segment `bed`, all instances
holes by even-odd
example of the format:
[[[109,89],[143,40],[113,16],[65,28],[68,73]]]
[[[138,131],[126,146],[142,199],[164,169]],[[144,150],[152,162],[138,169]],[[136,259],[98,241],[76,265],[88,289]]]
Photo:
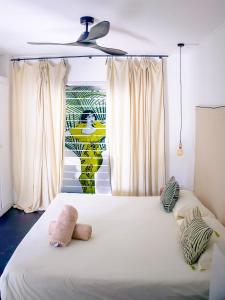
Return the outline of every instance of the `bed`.
[[[60,193],[39,220],[32,228],[20,244],[12,256],[1,277],[1,294],[2,300],[53,300],[83,300],[108,299],[118,300],[139,299],[143,300],[160,299],[180,300],[187,299],[208,299],[210,271],[201,272],[192,270],[184,261],[178,240],[178,227],[174,216],[165,212],[162,207],[159,197],[120,197],[93,195],[81,195]],[[48,245],[48,225],[50,221],[56,219],[60,211],[66,203],[75,206],[79,213],[79,223],[87,223],[93,226],[93,236],[88,242],[73,240],[69,246],[64,248],[55,248]],[[181,191],[187,195],[193,193]]]

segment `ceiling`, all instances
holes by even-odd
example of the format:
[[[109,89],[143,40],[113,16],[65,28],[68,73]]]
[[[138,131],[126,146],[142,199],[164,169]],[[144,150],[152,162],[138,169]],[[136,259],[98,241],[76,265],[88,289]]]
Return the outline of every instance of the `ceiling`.
[[[102,54],[97,50],[88,48],[59,46],[33,46],[26,44],[27,41],[70,42],[75,41],[84,29],[79,20],[81,16],[89,15],[94,17],[97,21],[108,20],[111,24],[111,28],[109,34],[97,42],[101,45],[126,50],[130,54],[170,54],[177,50],[176,44],[179,42],[200,44],[205,37],[225,23],[225,0],[219,0],[101,0],[80,0],[82,1],[68,0],[59,1],[53,0],[8,0],[1,5],[0,18],[0,54],[9,54],[13,56],[56,55],[77,55]]]

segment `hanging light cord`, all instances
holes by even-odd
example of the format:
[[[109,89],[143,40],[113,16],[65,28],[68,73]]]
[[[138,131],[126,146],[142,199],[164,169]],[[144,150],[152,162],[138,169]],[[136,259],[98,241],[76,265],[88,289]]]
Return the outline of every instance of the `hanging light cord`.
[[[182,107],[182,68],[181,53],[181,46],[180,48],[180,138],[179,145],[182,146],[182,131],[183,119],[182,110],[183,112]]]
[[[182,99],[182,95],[183,97],[182,92],[182,66],[181,53],[181,49],[184,45],[183,43],[179,43],[178,46],[180,49],[180,129],[179,144],[179,148],[182,148],[182,134],[183,120],[183,116]]]

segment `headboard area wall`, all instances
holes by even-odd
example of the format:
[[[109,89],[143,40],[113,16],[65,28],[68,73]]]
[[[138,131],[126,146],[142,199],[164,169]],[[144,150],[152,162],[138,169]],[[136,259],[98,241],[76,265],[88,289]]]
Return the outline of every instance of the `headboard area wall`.
[[[223,225],[225,225],[225,107],[196,107],[196,142],[195,165],[194,192],[204,205],[208,207],[213,212]]]

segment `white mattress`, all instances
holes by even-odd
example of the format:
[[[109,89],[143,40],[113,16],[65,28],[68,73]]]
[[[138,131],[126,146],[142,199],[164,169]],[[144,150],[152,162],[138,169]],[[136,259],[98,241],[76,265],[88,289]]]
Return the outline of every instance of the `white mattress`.
[[[209,286],[209,271],[200,272],[194,271],[184,262],[178,241],[178,228],[173,215],[164,212],[160,204],[159,197],[118,197],[93,195],[59,194],[39,220],[32,228],[20,244],[7,265],[1,278],[1,294],[2,300],[49,300],[95,300],[99,299],[103,300],[154,299],[168,299],[172,300],[193,299],[207,299]],[[90,223],[93,227],[93,238],[87,242],[83,241],[73,240],[69,246],[64,248],[52,248],[48,242],[48,223],[56,218],[64,204],[70,204],[75,206],[79,213],[79,223]]]

